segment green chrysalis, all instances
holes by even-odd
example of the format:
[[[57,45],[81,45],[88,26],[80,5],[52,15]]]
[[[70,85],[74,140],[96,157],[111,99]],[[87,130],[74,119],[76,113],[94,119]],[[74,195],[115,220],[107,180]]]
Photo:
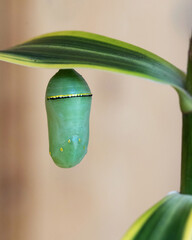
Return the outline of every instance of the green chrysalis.
[[[89,118],[91,105],[92,95],[88,85],[84,79],[75,70],[71,69],[62,69],[57,72],[51,79],[48,84],[46,92],[46,106],[48,123],[49,139],[49,151],[52,158],[56,164],[60,167],[67,168],[72,167],[79,163],[83,158],[87,152],[88,143],[89,139]]]

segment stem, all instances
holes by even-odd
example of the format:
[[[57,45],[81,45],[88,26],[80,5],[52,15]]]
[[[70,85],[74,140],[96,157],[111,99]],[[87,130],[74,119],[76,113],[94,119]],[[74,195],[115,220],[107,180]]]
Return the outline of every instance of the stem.
[[[182,154],[181,175],[181,187],[180,191],[184,194],[188,194],[192,195],[192,113],[188,113],[184,114],[184,112],[182,116],[183,118],[182,141]],[[191,37],[189,50],[188,59],[187,77],[186,80],[186,88],[188,92],[192,94],[192,37]]]

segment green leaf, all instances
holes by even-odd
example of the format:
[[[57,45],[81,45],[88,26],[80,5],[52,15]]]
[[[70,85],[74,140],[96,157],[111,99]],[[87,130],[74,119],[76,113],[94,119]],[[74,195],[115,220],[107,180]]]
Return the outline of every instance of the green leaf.
[[[0,60],[31,67],[56,68],[72,68],[79,67],[94,68],[135,75],[147,78],[157,82],[168,84],[175,88],[179,95],[182,111],[187,112],[192,111],[192,98],[185,88],[185,74],[174,66],[156,55],[139,47],[117,40],[95,34],[76,31],[65,31],[63,32],[59,32],[47,34],[33,39],[29,41],[6,50],[0,51]]]
[[[172,193],[163,199],[150,209],[138,219],[128,231],[122,239],[123,240],[173,240],[171,239],[178,240],[192,240],[192,195],[184,195],[177,193]]]

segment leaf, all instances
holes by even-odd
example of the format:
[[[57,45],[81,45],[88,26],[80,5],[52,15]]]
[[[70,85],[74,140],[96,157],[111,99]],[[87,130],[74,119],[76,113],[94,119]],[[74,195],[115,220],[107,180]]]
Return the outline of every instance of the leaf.
[[[164,198],[140,217],[133,225],[128,231],[122,239],[123,240],[172,240],[170,239],[179,240],[192,240],[192,196],[188,195],[184,195],[177,193],[172,193]]]
[[[95,34],[77,31],[64,31],[60,32],[52,33],[40,36],[9,49],[0,51],[0,60],[31,67],[56,68],[72,68],[79,67],[94,68],[135,75],[150,79],[154,81],[170,85],[175,88],[179,95],[182,112],[187,112],[192,111],[192,98],[185,88],[185,74],[174,66],[156,55],[139,47],[117,40]]]

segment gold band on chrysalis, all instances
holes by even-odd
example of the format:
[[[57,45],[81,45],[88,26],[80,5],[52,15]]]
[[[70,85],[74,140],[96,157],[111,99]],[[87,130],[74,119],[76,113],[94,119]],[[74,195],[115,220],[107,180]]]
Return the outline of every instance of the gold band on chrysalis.
[[[47,100],[53,100],[66,98],[79,97],[90,97],[93,95],[90,93],[83,93],[79,94],[75,94],[61,95],[51,96],[47,97]]]

